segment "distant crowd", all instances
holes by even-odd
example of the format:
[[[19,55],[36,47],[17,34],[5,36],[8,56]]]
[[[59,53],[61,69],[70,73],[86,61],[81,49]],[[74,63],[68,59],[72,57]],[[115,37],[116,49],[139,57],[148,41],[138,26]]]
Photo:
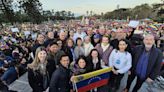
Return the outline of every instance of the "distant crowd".
[[[70,21],[65,21],[53,23],[33,24],[28,23],[22,24],[17,24],[13,26],[4,26],[0,31],[0,79],[1,83],[5,85],[9,85],[17,79],[22,75],[27,72],[28,74],[28,80],[30,85],[34,92],[75,92],[75,89],[72,85],[72,81],[74,80],[74,76],[91,72],[108,67],[112,67],[112,73],[109,84],[89,91],[92,92],[116,92],[119,88],[122,77],[123,78],[124,74],[128,73],[128,79],[126,88],[122,91],[128,92],[130,88],[132,82],[137,75],[137,81],[135,86],[131,92],[137,92],[144,82],[152,83],[154,79],[158,76],[164,76],[164,24],[156,23],[149,21],[138,21],[140,22],[137,26],[133,26],[128,23],[130,22],[122,21],[110,21],[88,20],[84,21],[76,20],[72,20]]]

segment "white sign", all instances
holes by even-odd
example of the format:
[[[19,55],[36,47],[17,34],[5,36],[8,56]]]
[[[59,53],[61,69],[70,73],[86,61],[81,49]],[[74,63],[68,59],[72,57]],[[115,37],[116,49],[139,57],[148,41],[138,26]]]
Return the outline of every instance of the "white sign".
[[[27,36],[31,34],[30,31],[24,31],[24,35]]]
[[[133,28],[135,28],[139,25],[139,21],[131,20],[128,25],[129,26]]]
[[[14,32],[19,32],[18,28],[11,28],[11,31]]]

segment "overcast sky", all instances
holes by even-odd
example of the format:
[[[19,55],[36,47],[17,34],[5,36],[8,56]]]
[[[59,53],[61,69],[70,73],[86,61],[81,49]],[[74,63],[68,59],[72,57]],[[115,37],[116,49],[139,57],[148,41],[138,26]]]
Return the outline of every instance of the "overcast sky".
[[[108,11],[111,11],[117,8],[117,5],[119,5],[119,8],[132,8],[136,6],[136,5],[140,5],[146,3],[150,4],[157,3],[161,2],[161,0],[40,0],[40,1],[43,5],[43,9],[46,10],[50,10],[54,9],[54,11],[59,11],[64,10],[73,12],[77,14],[86,14],[87,9],[89,11],[93,10],[92,11],[95,13],[100,14],[102,12],[104,13]]]

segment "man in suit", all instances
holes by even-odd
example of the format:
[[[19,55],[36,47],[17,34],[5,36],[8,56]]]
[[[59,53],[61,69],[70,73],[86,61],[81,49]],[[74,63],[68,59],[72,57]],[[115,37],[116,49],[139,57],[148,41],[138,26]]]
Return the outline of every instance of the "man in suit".
[[[133,59],[132,63],[132,67],[129,73],[129,75],[126,88],[125,87],[124,92],[128,92],[128,91],[130,88],[131,84],[135,77],[137,77],[137,81],[135,86],[132,91],[133,92],[137,92],[145,81],[148,83],[152,83],[153,81],[157,76],[160,72],[161,65],[162,59],[162,52],[153,45],[155,41],[154,36],[150,34],[149,34],[145,36],[143,41],[144,45],[138,46],[135,48],[134,49],[132,53],[133,58],[131,59]]]

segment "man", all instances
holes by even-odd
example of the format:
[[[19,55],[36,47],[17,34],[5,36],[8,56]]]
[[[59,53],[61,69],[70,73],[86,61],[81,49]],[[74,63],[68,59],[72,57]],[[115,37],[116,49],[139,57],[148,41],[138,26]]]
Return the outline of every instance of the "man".
[[[76,42],[76,39],[79,37],[83,40],[86,35],[86,34],[82,28],[81,27],[77,27],[77,30],[73,37],[74,42]]]
[[[65,48],[64,47],[66,42],[67,37],[66,36],[66,32],[65,31],[61,31],[59,34],[59,38],[57,40],[57,44],[59,40],[60,41],[62,42],[61,46],[62,44],[61,49]],[[59,45],[60,47],[60,44]]]
[[[66,41],[66,33],[63,31],[62,30],[59,34],[59,38],[64,44]]]
[[[45,43],[45,38],[43,34],[38,34],[36,42],[33,46],[32,49],[33,54],[35,57],[35,52],[38,47],[43,46],[45,47],[44,41]]]
[[[46,41],[45,42],[45,46],[47,47],[49,43],[53,42],[54,40],[54,32],[50,31],[47,33],[47,37],[48,37]]]
[[[71,83],[70,85],[70,79],[71,75],[70,77],[71,73],[70,75],[71,71],[68,69],[70,61],[69,60],[69,56],[67,55],[62,55],[60,59],[60,64],[58,69],[57,67],[57,70],[53,73],[50,83],[50,87],[49,92],[70,92],[71,86],[70,88]]]
[[[162,54],[160,50],[158,49],[153,45],[155,41],[154,38],[154,36],[150,34],[149,34],[145,36],[143,41],[144,45],[136,47],[137,48],[134,48],[133,54],[133,58],[132,67],[129,73],[129,75],[127,85],[124,91],[124,92],[128,92],[128,91],[130,88],[130,86],[135,77],[137,76],[137,81],[135,86],[132,92],[137,92],[142,85],[145,81],[148,83],[152,83],[155,78],[156,78],[160,71],[162,59]]]
[[[60,50],[58,44],[55,42],[51,42],[49,45],[48,57],[48,61],[52,62],[56,65],[54,66],[58,66],[60,62],[58,61],[60,61],[60,57],[65,54],[64,51]]]

